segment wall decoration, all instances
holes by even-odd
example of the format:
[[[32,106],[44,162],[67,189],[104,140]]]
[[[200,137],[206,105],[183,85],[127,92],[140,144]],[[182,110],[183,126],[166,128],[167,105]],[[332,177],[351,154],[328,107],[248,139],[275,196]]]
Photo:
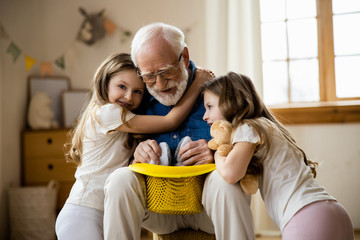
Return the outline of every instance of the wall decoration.
[[[0,39],[9,39],[9,37],[3,26],[1,22],[0,23]]]
[[[106,32],[104,22],[105,22],[104,17],[104,10],[99,11],[101,12],[89,14],[81,7],[79,9],[80,12],[85,18],[79,30],[77,39],[83,42],[88,45],[92,45],[104,37]]]
[[[111,36],[115,31],[117,27],[116,26],[113,22],[108,19],[105,19],[104,23],[104,27],[107,33],[107,34]]]
[[[132,32],[116,24],[104,15],[105,10],[101,10],[100,12],[93,14],[89,14],[82,8],[80,8],[80,12],[84,15],[85,19],[82,24],[78,34],[77,40],[79,40],[85,43],[90,46],[106,36],[106,35],[111,36],[116,32],[118,32],[120,37],[120,42],[123,43],[131,38]],[[11,40],[6,51],[12,58],[14,63],[18,60],[21,55],[24,57],[25,63],[25,68],[28,72],[35,64],[39,63],[40,70],[41,76],[49,75],[53,77],[53,65],[54,65],[62,70],[65,70],[66,64],[65,52],[63,53],[52,61],[46,61],[46,62],[36,59],[29,55],[24,52],[11,38],[5,30],[1,23],[0,24],[1,36]]]
[[[41,62],[40,65],[40,72],[41,76],[47,76],[45,75],[53,76],[53,72],[52,63],[50,62]]]
[[[25,55],[25,61],[26,69],[27,71],[31,69],[32,67],[36,62],[37,61],[29,56]]]
[[[65,60],[63,54],[62,56],[55,60],[55,64],[60,68],[64,70],[65,68]]]
[[[7,53],[11,54],[13,58],[13,62],[17,62],[16,61],[20,55],[21,54],[21,50],[19,49],[15,43],[11,42],[7,49]]]
[[[90,97],[87,90],[72,90],[70,91],[63,91],[62,95],[63,117],[64,127],[67,128],[71,128],[76,121],[84,107],[87,105],[90,100]]]
[[[69,89],[70,87],[69,79],[67,77],[57,76],[48,77],[34,76],[30,76],[28,79],[28,92],[29,100],[36,94],[40,92],[47,93],[51,100],[51,108],[54,113],[54,120],[58,122],[59,126],[63,126],[62,97],[61,99],[62,92]]]

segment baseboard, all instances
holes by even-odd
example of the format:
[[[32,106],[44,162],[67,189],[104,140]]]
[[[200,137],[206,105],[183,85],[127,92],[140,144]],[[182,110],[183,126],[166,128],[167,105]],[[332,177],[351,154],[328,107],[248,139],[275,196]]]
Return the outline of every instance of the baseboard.
[[[260,230],[256,231],[255,235],[258,236],[270,236],[272,237],[277,236],[281,236],[281,232],[277,230]]]

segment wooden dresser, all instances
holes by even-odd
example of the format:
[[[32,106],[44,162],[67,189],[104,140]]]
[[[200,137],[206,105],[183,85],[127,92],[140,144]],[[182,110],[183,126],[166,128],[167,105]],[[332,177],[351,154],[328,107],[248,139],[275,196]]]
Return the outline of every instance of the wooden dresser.
[[[68,129],[58,129],[56,130],[38,130],[24,131],[22,138],[23,159],[22,166],[22,183],[26,186],[47,185],[50,180],[56,180],[60,183],[58,197],[57,211],[60,211],[67,198],[71,188],[75,180],[74,175],[76,169],[74,165],[65,162],[63,147],[66,141]]]

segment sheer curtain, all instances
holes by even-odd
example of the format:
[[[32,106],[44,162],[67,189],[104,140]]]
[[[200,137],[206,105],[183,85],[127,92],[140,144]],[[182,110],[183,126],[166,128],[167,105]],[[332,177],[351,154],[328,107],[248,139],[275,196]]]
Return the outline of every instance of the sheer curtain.
[[[259,0],[206,0],[206,58],[207,62],[206,66],[214,71],[218,75],[226,74],[228,71],[232,71],[248,75],[253,81],[260,95],[262,95],[262,68],[261,43],[260,34],[261,30],[260,23],[260,11]],[[279,235],[280,231],[267,214],[259,192],[252,197],[252,209],[256,234],[269,235]]]
[[[207,67],[213,70],[218,75],[226,74],[228,71],[232,71],[248,75],[254,82],[259,93],[262,95],[262,70],[260,27],[260,15],[259,0],[206,0],[206,53]]]

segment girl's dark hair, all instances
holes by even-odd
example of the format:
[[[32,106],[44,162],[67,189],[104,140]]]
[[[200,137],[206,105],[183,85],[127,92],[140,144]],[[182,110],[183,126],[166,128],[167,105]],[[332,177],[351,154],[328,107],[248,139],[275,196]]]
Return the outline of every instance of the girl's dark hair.
[[[220,76],[208,82],[203,85],[203,91],[209,91],[219,97],[219,108],[225,119],[232,123],[233,129],[245,123],[251,126],[259,136],[259,141],[255,150],[256,153],[261,149],[265,149],[265,151],[260,158],[253,156],[246,173],[258,175],[262,174],[263,170],[262,163],[269,149],[271,143],[269,139],[271,133],[266,130],[264,126],[265,122],[260,120],[260,118],[265,118],[274,124],[272,124],[288,141],[291,145],[302,153],[305,164],[310,166],[312,172],[315,178],[316,174],[315,168],[318,163],[308,160],[306,154],[300,147],[296,145],[295,141],[286,129],[271,113],[267,108],[259,96],[251,79],[246,76],[238,73],[230,72],[226,75]]]

